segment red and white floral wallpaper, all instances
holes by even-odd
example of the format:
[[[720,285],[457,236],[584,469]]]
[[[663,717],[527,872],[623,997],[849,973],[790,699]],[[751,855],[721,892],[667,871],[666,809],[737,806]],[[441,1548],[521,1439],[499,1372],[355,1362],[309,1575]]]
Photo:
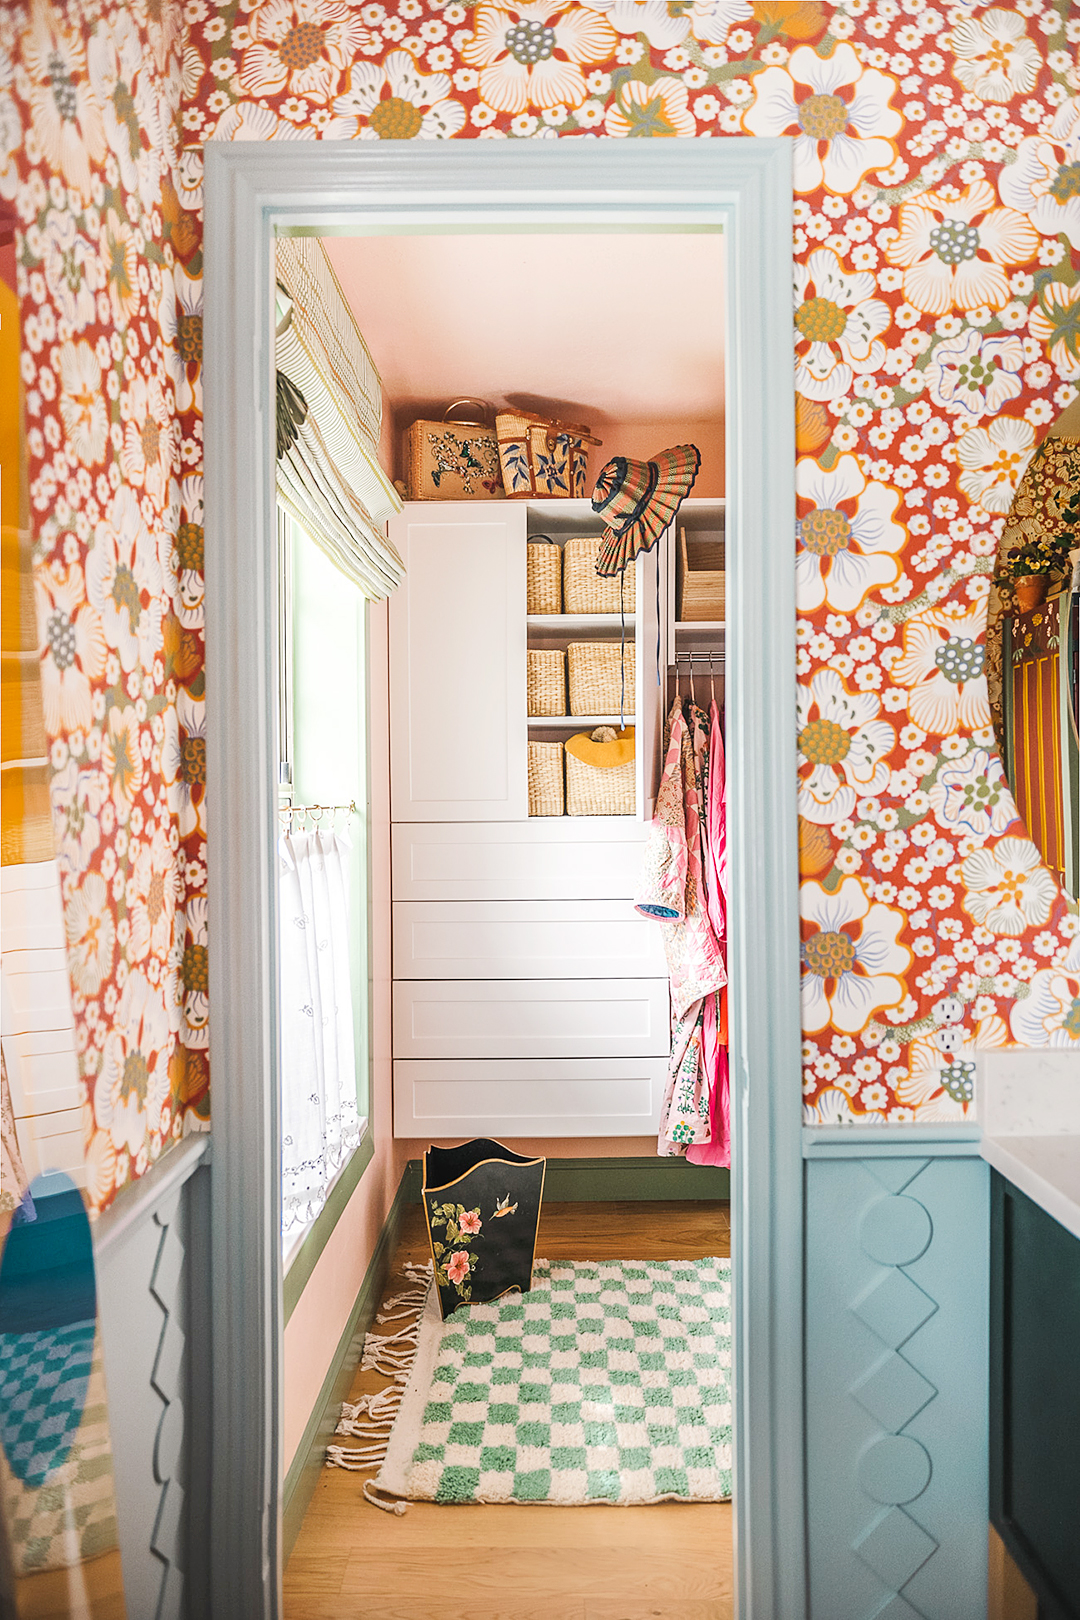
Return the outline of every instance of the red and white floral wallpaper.
[[[812,1121],[948,1119],[965,1115],[979,1045],[1080,1044],[1080,950],[1076,917],[1019,821],[994,748],[982,661],[989,579],[1004,517],[1033,449],[1080,381],[1080,18],[1065,0],[938,4],[923,0],[763,3],[741,0],[592,0],[591,5],[290,0],[38,0],[5,7],[0,24],[0,197],[18,213],[26,401],[54,799],[82,1071],[92,1194],[103,1205],[182,1131],[208,1122],[200,350],[202,144],[209,139],[480,139],[794,137],[795,180],[793,324],[798,414],[798,677],[806,1112]]]

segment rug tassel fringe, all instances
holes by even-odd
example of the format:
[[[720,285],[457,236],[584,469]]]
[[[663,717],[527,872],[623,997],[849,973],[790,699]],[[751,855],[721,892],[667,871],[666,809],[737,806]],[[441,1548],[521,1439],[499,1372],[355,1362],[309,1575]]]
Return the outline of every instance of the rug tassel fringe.
[[[361,1397],[356,1403],[344,1403],[335,1433],[353,1437],[362,1443],[357,1446],[329,1445],[326,1452],[326,1465],[356,1472],[373,1473],[385,1462],[388,1445],[419,1343],[420,1321],[431,1281],[431,1265],[407,1262],[403,1270],[410,1287],[387,1301],[375,1320],[379,1324],[413,1318],[392,1334],[367,1333],[359,1368],[380,1371],[393,1379],[384,1389]],[[370,1477],[362,1486],[364,1498],[370,1505],[400,1517],[407,1511],[408,1503],[382,1494]]]

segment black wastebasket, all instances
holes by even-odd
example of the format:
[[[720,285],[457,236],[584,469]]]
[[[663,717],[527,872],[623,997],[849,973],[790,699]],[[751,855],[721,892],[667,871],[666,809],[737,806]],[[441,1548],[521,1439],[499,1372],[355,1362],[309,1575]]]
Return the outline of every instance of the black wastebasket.
[[[487,1302],[515,1289],[525,1292],[530,1288],[546,1163],[544,1158],[528,1159],[489,1139],[478,1139],[450,1149],[431,1147],[424,1154],[423,1198],[442,1316],[444,1320],[461,1304]]]

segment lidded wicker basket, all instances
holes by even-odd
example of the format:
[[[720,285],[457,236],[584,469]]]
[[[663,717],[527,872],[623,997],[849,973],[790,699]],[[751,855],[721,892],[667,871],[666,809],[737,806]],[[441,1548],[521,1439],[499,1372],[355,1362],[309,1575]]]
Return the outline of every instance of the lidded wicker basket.
[[[596,573],[596,565],[603,542],[602,537],[588,536],[567,540],[563,548],[563,588],[566,613],[615,614],[620,613],[620,577],[602,577]],[[628,566],[622,577],[622,611],[631,615],[635,610],[635,571]]]
[[[603,726],[596,729],[589,737],[581,733],[564,745],[566,777],[566,814],[574,816],[634,815],[636,807],[636,795],[633,727],[617,734],[611,727]],[[579,758],[576,747],[591,755],[592,759]],[[611,763],[612,758],[621,762]]]
[[[633,641],[628,639],[624,649],[620,642],[593,641],[568,643],[567,652],[569,669],[570,715],[618,714],[621,708],[632,715],[635,709],[635,650]]]
[[[527,653],[527,711],[529,716],[564,716],[566,712],[566,660],[562,650],[529,649]]]
[[[560,546],[545,536],[538,536],[528,541],[527,548],[527,614],[559,614],[562,610],[562,586],[563,552]]]
[[[529,741],[528,746],[528,816],[562,816],[565,812],[563,745],[559,742],[539,742]]]

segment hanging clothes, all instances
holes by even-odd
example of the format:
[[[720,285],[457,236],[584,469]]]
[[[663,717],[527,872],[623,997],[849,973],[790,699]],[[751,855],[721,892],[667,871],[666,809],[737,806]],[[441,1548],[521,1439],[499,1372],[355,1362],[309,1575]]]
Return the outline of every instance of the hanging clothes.
[[[718,706],[714,697],[709,711],[709,760],[706,793],[705,850],[707,909],[710,924],[726,967],[727,961],[727,852],[726,829],[726,760]],[[730,1164],[730,1078],[728,1056],[727,1002],[728,990],[726,981],[720,992],[705,1003],[702,1037],[702,1055],[709,1095],[709,1140],[696,1140],[688,1147],[686,1157],[693,1163],[726,1166]]]
[[[709,1144],[712,1137],[712,1096],[716,1086],[717,1015],[716,996],[726,983],[726,965],[710,919],[705,837],[710,771],[710,718],[693,702],[685,717],[680,699],[669,716],[664,765],[651,836],[647,846],[637,909],[644,915],[660,919],[669,973],[674,1028],[658,1145],[660,1155],[682,1155],[695,1144]]]

